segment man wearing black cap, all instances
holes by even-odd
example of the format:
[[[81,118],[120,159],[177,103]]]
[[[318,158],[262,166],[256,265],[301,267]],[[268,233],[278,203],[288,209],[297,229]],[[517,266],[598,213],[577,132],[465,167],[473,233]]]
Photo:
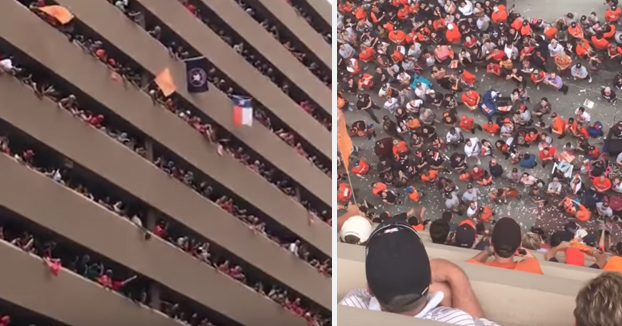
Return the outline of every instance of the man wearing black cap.
[[[543,274],[538,260],[528,251],[521,248],[522,236],[521,227],[515,220],[510,217],[503,217],[497,221],[493,229],[489,246],[467,262],[514,270],[528,272],[536,274]],[[525,258],[519,261],[515,261],[514,256],[520,252]],[[491,257],[495,258],[491,261],[486,261]]]
[[[340,301],[340,304],[364,309],[389,312],[425,319],[467,326],[498,326],[498,324],[482,318],[481,308],[472,290],[467,276],[457,265],[442,259],[429,260],[423,244],[417,233],[407,224],[395,221],[389,221],[378,226],[367,241],[365,266],[368,289],[354,289]],[[439,287],[443,288],[444,292],[435,292]],[[445,292],[449,292],[450,300],[446,296]]]
[[[475,226],[471,219],[464,219],[459,225],[454,235],[453,241],[453,245],[463,248],[472,248],[476,242],[477,236]]]

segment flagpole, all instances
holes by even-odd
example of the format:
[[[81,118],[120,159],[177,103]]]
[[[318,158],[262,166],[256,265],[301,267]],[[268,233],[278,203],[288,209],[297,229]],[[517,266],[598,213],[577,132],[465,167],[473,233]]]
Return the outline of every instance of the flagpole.
[[[355,199],[354,189],[352,185],[350,176],[348,167],[346,167],[346,172],[348,181],[352,194],[352,198],[355,204],[357,204],[356,197]],[[340,153],[339,153],[342,158],[342,163],[343,161],[343,155]]]
[[[196,56],[198,57],[187,58],[182,61],[186,62],[189,61],[193,61],[203,59],[206,57],[204,56]]]

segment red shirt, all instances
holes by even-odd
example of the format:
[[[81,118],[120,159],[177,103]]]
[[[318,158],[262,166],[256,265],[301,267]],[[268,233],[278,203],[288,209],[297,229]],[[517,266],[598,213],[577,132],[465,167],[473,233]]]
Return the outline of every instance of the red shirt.
[[[110,277],[108,275],[104,274],[97,278],[98,283],[99,283],[103,286],[108,288],[112,288],[112,281]]]
[[[155,234],[160,237],[164,238],[166,235],[166,230],[160,225],[156,225],[154,231]]]
[[[539,152],[539,156],[541,160],[549,158],[551,158],[555,155],[556,151],[556,148],[552,147],[548,147],[549,154],[547,156],[544,152],[544,150],[542,150]]]

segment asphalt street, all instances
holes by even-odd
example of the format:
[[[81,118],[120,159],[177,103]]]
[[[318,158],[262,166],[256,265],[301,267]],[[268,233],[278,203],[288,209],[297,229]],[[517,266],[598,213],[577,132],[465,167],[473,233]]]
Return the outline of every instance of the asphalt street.
[[[601,87],[611,84],[613,76],[622,68],[617,63],[609,62],[604,69],[593,75],[593,83],[564,78],[564,82],[570,89],[566,96],[545,86],[537,90],[529,80],[527,90],[533,104],[543,97],[547,97],[553,106],[553,111],[562,115],[565,119],[574,116],[574,111],[588,99],[596,103],[592,109],[587,109],[594,121],[602,121],[606,130],[616,121],[622,119],[622,113],[619,109],[622,104],[618,103],[617,107],[597,99],[600,95]],[[517,219],[526,231],[533,225],[542,227],[546,230],[556,229],[568,220],[557,207],[557,202],[551,202],[543,209],[539,209],[527,198],[501,205],[491,203],[488,197],[490,189],[510,186],[506,180],[495,179],[493,185],[485,187],[474,184],[481,191],[480,206],[489,205],[496,213],[495,218],[510,216]],[[405,195],[404,189],[390,188],[401,195],[402,205],[383,205],[381,199],[371,194],[371,184],[380,180],[373,166],[378,161],[373,149],[375,140],[387,137],[382,130],[382,125],[376,125],[377,138],[369,139],[358,137],[353,138],[354,145],[360,147],[359,156],[364,158],[372,167],[365,177],[350,175],[357,203],[364,199],[375,205],[379,211],[387,211],[393,214],[408,211],[413,205]],[[597,11],[601,18],[607,7],[600,1],[591,1],[587,3],[581,1],[535,0],[527,1],[516,1],[516,10],[526,17],[537,17],[533,13],[538,12],[540,16],[548,21],[555,20],[568,12],[567,7],[572,6],[574,12],[588,15],[592,11]],[[435,185],[427,186],[416,180],[415,187],[426,193],[421,204],[426,207],[426,218],[434,220],[445,210],[444,200]],[[496,80],[490,75],[486,75],[481,68],[477,74],[477,90],[481,95],[491,87],[508,96],[515,87],[513,82]],[[497,159],[506,172],[515,167],[519,168],[519,173],[527,172],[547,182],[551,179],[551,165],[544,169],[539,165],[535,168],[527,171],[497,155]],[[369,124],[374,123],[365,112],[353,110],[345,113],[346,121],[349,125],[356,120],[364,120]],[[458,107],[458,117],[465,115],[472,117],[482,126],[487,120],[479,111],[472,112],[462,105]],[[460,189],[460,195],[466,188],[467,183],[458,180],[458,175],[454,173],[450,176]],[[570,135],[561,140],[554,139],[553,145],[559,149],[568,141],[574,141]],[[465,137],[477,137],[481,139],[492,139],[486,132],[477,131],[475,135],[464,133]],[[439,136],[444,137],[446,133],[446,126],[436,122],[435,126]],[[376,116],[382,121],[382,116],[387,115],[396,120],[386,109],[375,110]],[[377,105],[382,108],[384,100],[379,98],[375,92],[369,92]],[[532,145],[529,149],[521,149],[522,153],[538,154],[538,147]],[[355,94],[345,94],[352,106],[356,103]],[[616,240],[621,240],[619,227],[614,226],[613,230]],[[489,158],[482,158],[482,167],[488,169]],[[602,140],[590,139],[593,146],[602,144]],[[423,75],[430,80],[430,69],[425,68]],[[442,93],[448,92],[434,84],[435,91]],[[464,217],[454,216],[454,222],[459,222]],[[595,222],[589,222],[588,228],[596,227]],[[437,121],[441,118],[442,111],[437,112]],[[550,71],[555,71],[551,59]],[[547,116],[544,120],[550,126],[550,120]],[[449,157],[453,151],[449,150],[445,154]],[[525,191],[524,187],[518,186],[519,191]],[[493,136],[492,143],[499,138]],[[457,151],[463,153],[461,145]],[[449,73],[454,72],[445,67]],[[588,178],[583,176],[584,183]],[[475,73],[471,67],[470,72]]]

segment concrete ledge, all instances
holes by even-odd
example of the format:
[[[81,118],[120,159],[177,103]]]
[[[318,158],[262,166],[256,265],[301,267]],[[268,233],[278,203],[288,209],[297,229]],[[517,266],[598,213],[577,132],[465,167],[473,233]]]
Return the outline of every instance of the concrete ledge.
[[[453,261],[466,271],[469,277],[487,318],[504,326],[525,325],[535,326],[539,325],[556,326],[563,326],[572,325],[573,319],[572,314],[575,296],[586,281],[595,276],[588,273],[583,274],[583,280],[560,277],[550,269],[545,268],[549,275],[538,275],[470,264],[466,263],[461,259],[456,261],[450,257],[439,256],[434,253],[446,253],[459,248],[448,247],[448,252],[439,252],[435,248],[427,250],[432,257],[445,258]],[[337,298],[341,299],[352,289],[366,286],[364,267],[364,252],[363,247],[339,243],[338,248]],[[559,265],[558,270],[564,270],[571,266]],[[398,320],[396,325],[402,325]]]
[[[383,325],[400,326],[443,326],[448,324],[434,321],[422,320],[396,314],[381,313],[344,306],[339,306],[338,308],[337,321],[338,325],[353,326],[379,326]]]

